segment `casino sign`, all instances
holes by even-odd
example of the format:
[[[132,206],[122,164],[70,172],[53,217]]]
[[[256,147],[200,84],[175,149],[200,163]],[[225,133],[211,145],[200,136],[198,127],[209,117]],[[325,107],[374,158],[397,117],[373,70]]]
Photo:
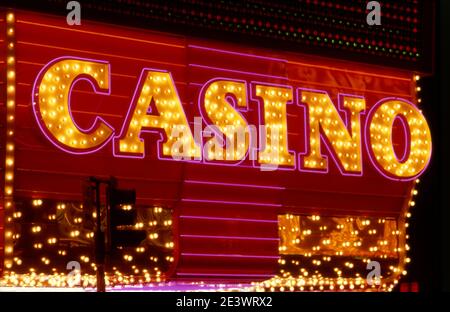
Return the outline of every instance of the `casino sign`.
[[[249,153],[249,142],[258,141],[252,135],[244,113],[250,108],[248,93],[256,101],[263,103],[254,109],[262,118],[264,143],[258,154],[257,162],[279,166],[295,167],[296,161],[295,152],[288,149],[287,105],[291,104],[298,110],[303,110],[306,147],[306,152],[298,156],[299,168],[310,171],[328,171],[326,154],[321,152],[321,140],[327,144],[328,151],[343,174],[362,175],[362,159],[361,150],[363,141],[374,167],[387,177],[395,179],[414,179],[426,168],[431,156],[431,134],[425,118],[415,105],[402,98],[389,97],[379,100],[367,113],[364,96],[337,94],[342,104],[335,106],[326,90],[315,90],[285,85],[275,85],[224,78],[213,78],[204,84],[199,94],[197,113],[201,122],[209,123],[221,134],[206,141],[207,148],[202,147],[202,142],[196,141],[187,118],[170,72],[143,68],[120,134],[115,136],[116,130],[98,115],[89,129],[80,129],[72,117],[70,102],[71,93],[77,81],[85,80],[91,84],[94,92],[107,96],[111,90],[110,65],[107,61],[98,61],[73,57],[62,57],[53,60],[41,70],[34,84],[33,107],[36,119],[42,131],[53,144],[65,152],[76,154],[94,152],[114,139],[114,157],[144,157],[145,144],[141,134],[146,131],[162,132],[158,148],[160,158],[191,159],[201,161],[204,156],[208,161],[223,160],[235,162],[244,160]],[[395,121],[403,126],[404,143],[403,150],[397,154],[392,138]],[[361,124],[360,114],[367,114],[365,124]],[[200,126],[198,137],[203,138],[203,131]],[[228,146],[223,147],[225,137]],[[346,116],[344,121],[340,114]]]
[[[2,11],[0,45],[6,53],[0,64],[6,76],[0,80],[0,117],[5,121],[1,130],[2,186],[0,217],[2,283],[8,285],[67,286],[66,265],[71,261],[81,262],[82,286],[95,285],[93,213],[84,205],[81,185],[87,176],[116,177],[121,187],[136,189],[136,204],[128,208],[137,211],[135,228],[146,232],[146,238],[136,246],[125,246],[109,264],[107,281],[110,285],[159,282],[181,279],[195,281],[252,282],[255,290],[391,290],[406,271],[409,250],[407,227],[419,181],[430,161],[432,149],[431,133],[426,118],[426,104],[419,104],[419,75],[415,72],[289,52],[277,52],[225,43],[85,21],[81,27],[70,27],[54,16],[22,11]],[[381,282],[376,285],[365,279],[374,260],[380,264]]]

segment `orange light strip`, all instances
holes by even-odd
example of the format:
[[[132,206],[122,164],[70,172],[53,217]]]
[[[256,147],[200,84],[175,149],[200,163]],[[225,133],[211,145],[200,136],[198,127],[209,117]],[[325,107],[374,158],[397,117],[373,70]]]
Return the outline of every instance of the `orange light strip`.
[[[15,55],[15,18],[14,13],[8,11],[6,15],[6,42],[7,46],[6,61],[6,86],[7,94],[6,117],[6,140],[4,188],[5,232],[4,265],[5,269],[11,269],[12,265],[13,247],[13,220],[14,202],[13,198],[14,184],[14,130],[15,108],[16,104],[15,100],[16,88]]]
[[[99,36],[124,40],[126,40],[138,42],[158,45],[171,47],[178,48],[185,48],[185,46],[184,45],[180,45],[164,43],[160,42],[127,37],[123,36],[113,35],[102,33],[90,31],[81,30],[72,28],[63,27],[52,25],[40,23],[33,22],[25,20],[17,20],[17,23],[19,23],[31,25],[44,27],[62,30],[66,30],[66,31],[82,33]]]
[[[39,63],[20,60],[19,61],[18,59],[17,64],[21,64],[32,65],[42,67],[46,65],[46,63]],[[112,75],[110,76],[115,77],[115,76],[120,77],[136,79],[138,78],[138,76],[123,74],[115,72],[110,74]],[[186,85],[189,84],[183,81],[175,81],[175,84],[178,85]],[[19,85],[25,85],[30,86],[33,84],[19,83]],[[5,62],[0,61],[0,64]],[[126,97],[129,98],[129,96]]]
[[[173,66],[182,67],[187,67],[185,66],[187,65],[168,62],[160,62],[150,59],[146,59],[130,57],[113,54],[104,53],[93,51],[83,50],[77,49],[65,48],[58,46],[40,44],[31,42],[21,41],[17,41],[18,44],[48,48],[74,52],[79,52],[97,55],[106,56],[114,58],[125,59],[136,61],[140,61],[153,63],[157,64]]]
[[[413,85],[415,92],[415,97],[416,101],[415,102],[418,107],[420,105],[422,101],[420,93],[421,89],[419,85],[419,81],[421,77],[420,76],[419,74],[415,74],[414,76],[413,74],[413,81],[414,81]]]

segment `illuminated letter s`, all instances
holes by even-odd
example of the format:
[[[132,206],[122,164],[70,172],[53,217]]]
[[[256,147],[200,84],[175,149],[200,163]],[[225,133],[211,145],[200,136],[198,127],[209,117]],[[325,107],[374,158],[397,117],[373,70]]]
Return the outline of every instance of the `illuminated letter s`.
[[[107,62],[71,57],[61,57],[53,60],[42,69],[35,80],[32,97],[33,111],[39,126],[42,131],[53,144],[62,150],[70,153],[77,154],[89,153],[94,152],[102,147],[111,139],[114,132],[113,128],[109,125],[101,118],[97,116],[92,126],[88,129],[82,129],[73,121],[70,105],[70,97],[73,86],[80,80],[87,80],[92,86],[95,93],[102,94],[109,94],[109,65]]]
[[[232,160],[237,161],[245,158],[249,148],[249,143],[250,139],[247,120],[239,112],[238,107],[247,107],[247,92],[245,82],[241,82],[222,79],[216,79],[206,83],[203,88],[207,87],[204,96],[204,110],[210,121],[225,135],[226,141],[226,148],[220,147],[221,145],[217,137],[213,137],[208,140],[205,151],[207,160]]]

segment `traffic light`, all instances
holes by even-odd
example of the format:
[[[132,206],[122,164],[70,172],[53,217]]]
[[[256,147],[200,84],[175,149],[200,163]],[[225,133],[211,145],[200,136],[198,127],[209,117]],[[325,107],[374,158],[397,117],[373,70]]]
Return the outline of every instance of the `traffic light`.
[[[137,229],[135,228],[137,213],[136,208],[134,207],[136,199],[136,194],[134,189],[119,189],[113,186],[108,189],[108,194],[110,209],[110,234],[111,248],[114,249],[126,247],[138,247],[146,237],[146,231]]]

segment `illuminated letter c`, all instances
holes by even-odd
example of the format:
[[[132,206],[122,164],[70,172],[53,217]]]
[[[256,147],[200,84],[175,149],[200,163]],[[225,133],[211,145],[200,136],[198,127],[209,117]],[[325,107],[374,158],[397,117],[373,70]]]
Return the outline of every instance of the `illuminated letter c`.
[[[49,63],[41,70],[36,79],[34,84],[32,98],[33,110],[39,126],[43,132],[52,143],[59,148],[64,151],[75,154],[81,154],[94,152],[104,146],[112,137],[115,130],[101,118],[97,116],[92,126],[88,129],[80,129],[73,120],[70,105],[70,97],[73,86],[80,80],[86,80],[91,84],[95,92],[99,94],[109,94],[109,63],[100,61],[71,57],[56,58]]]

